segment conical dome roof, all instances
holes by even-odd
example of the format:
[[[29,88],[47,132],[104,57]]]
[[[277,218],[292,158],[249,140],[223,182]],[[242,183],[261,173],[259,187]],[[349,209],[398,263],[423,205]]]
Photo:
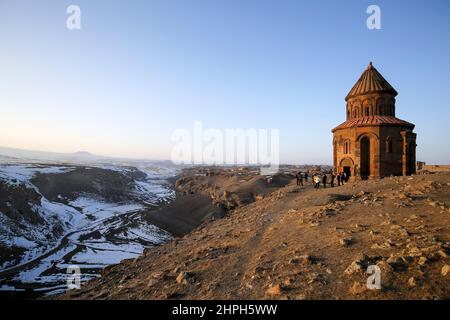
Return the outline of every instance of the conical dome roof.
[[[358,96],[371,93],[379,92],[392,93],[395,97],[398,93],[396,91],[373,66],[371,61],[368,66],[359,79],[348,94],[345,100],[347,100],[352,97]]]

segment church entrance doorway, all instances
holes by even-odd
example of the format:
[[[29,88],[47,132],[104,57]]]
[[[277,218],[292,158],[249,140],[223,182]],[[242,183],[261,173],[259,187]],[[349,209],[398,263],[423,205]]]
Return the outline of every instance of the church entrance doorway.
[[[354,163],[352,159],[350,158],[345,158],[341,161],[340,166],[340,171],[337,173],[344,172],[346,175],[347,180],[351,177],[354,165]]]
[[[345,166],[344,165],[343,170],[345,174],[347,182],[349,178],[350,178],[351,174],[351,167],[349,166]]]

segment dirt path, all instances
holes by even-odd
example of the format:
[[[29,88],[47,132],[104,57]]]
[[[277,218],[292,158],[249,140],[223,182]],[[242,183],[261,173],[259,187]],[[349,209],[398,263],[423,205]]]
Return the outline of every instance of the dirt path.
[[[75,233],[79,232],[79,230],[68,233],[64,236],[59,242],[57,246],[42,255],[37,257],[34,259],[23,264],[18,265],[7,269],[0,272],[0,277],[3,280],[10,278],[12,278],[17,275],[21,272],[25,270],[30,269],[39,265],[42,260],[52,255],[61,250],[69,244],[69,237]]]

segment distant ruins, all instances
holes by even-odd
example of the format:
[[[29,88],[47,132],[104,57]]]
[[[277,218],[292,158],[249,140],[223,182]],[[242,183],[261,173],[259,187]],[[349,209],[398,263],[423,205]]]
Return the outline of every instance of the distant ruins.
[[[335,172],[345,172],[350,175],[351,179],[365,179],[380,178],[392,175],[410,175],[416,172],[416,135],[413,131],[415,125],[395,117],[395,99],[397,92],[370,63],[359,79],[346,97],[346,121],[333,129],[333,163]]]

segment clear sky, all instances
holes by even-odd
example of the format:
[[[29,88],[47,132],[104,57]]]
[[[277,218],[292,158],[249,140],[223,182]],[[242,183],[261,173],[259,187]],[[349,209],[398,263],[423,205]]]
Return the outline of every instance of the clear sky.
[[[130,157],[168,159],[173,145],[171,134],[177,128],[192,129],[194,120],[201,120],[206,128],[280,128],[282,162],[332,164],[331,129],[345,120],[345,97],[370,61],[397,90],[397,117],[415,123],[418,136],[417,158],[431,163],[450,163],[450,1],[372,1],[350,0],[343,1],[189,0],[70,0],[0,0],[0,146],[60,152],[88,151],[98,154]],[[80,5],[82,30],[70,32],[66,27],[66,7],[71,4]],[[371,4],[380,5],[382,30],[368,30],[366,8]]]

